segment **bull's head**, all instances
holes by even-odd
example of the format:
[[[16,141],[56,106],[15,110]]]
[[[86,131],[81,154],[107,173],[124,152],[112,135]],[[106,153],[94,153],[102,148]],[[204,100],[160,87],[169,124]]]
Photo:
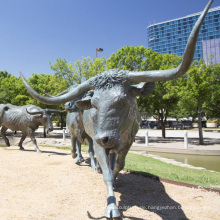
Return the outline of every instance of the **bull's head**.
[[[125,141],[122,140],[132,141],[132,130],[135,131],[138,129],[137,125],[138,111],[135,96],[140,95],[148,95],[153,89],[154,82],[172,80],[182,76],[190,67],[193,57],[197,39],[201,25],[209,8],[213,1],[214,0],[210,0],[203,12],[194,26],[187,43],[182,62],[177,68],[166,70],[160,70],[136,72],[132,72],[124,70],[114,69],[116,70],[109,70],[97,75],[83,83],[76,86],[74,86],[55,97],[45,97],[37,93],[26,81],[22,74],[21,75],[24,85],[33,97],[43,103],[52,105],[59,104],[75,99],[84,93],[90,90],[94,90],[94,95],[90,99],[75,102],[77,106],[84,109],[90,109],[90,116],[93,122],[94,134],[91,134],[99,145],[108,148],[119,145],[117,144]],[[136,85],[132,84],[140,83]]]
[[[55,113],[60,112],[60,111],[52,109],[44,109],[36,108],[38,109],[34,108],[26,108],[26,110],[28,114],[36,116],[39,120],[42,126],[43,125],[45,127],[48,132],[53,131],[52,117],[53,113]]]

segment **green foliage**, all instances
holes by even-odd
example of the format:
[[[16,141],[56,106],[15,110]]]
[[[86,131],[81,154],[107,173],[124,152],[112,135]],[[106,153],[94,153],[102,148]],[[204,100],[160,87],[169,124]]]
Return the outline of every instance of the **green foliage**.
[[[1,103],[7,104],[6,103],[16,104],[14,105],[18,104],[18,100],[17,100],[19,95],[22,94],[21,91],[21,90],[17,77],[13,76],[5,71],[0,71],[0,78],[1,82],[0,89],[0,103]]]
[[[204,105],[204,109],[206,109],[206,113],[207,117],[209,117],[214,118],[212,117],[220,118],[220,64],[218,63],[214,65],[212,64],[211,63],[208,67],[210,70],[211,74],[211,78],[209,82],[209,87],[210,91],[209,94],[209,98],[205,101]]]
[[[66,59],[56,59],[56,61],[52,66],[50,61],[49,64],[51,68],[51,69],[55,71],[55,75],[61,78],[62,78],[67,81],[69,87],[70,85],[71,87],[73,80],[74,82],[74,75],[73,77],[74,68],[72,64],[70,62],[68,65]]]
[[[52,66],[50,62],[51,68],[51,69],[55,71],[55,75],[62,78],[67,81],[68,86],[70,86],[77,83],[78,84],[82,82],[82,80],[86,80],[105,70],[106,66],[106,58],[104,57],[91,59],[90,57],[84,58],[83,56],[82,60],[78,60],[73,64],[69,63],[68,65],[66,59],[56,59],[56,61]]]
[[[63,91],[68,88],[68,84],[66,80],[61,77],[56,75],[50,74],[47,75],[42,73],[43,74],[33,74],[30,78],[29,76],[28,82],[37,92],[43,95],[47,94],[51,95],[55,95]],[[28,104],[33,104],[39,106],[43,108],[48,108],[48,105],[43,104],[38,101],[34,99],[29,95],[29,99],[25,102]],[[65,107],[62,105],[56,105],[54,106],[50,106],[50,108],[57,109],[62,109]]]
[[[107,69],[113,69],[117,68],[126,70],[135,71],[143,71],[156,69],[160,68],[161,60],[160,61],[160,56],[158,53],[154,52],[151,50],[142,46],[135,46],[137,47],[129,46],[125,46],[119,50],[115,53],[114,53],[108,58],[107,63]]]
[[[217,78],[214,80],[214,66],[206,65],[203,60],[198,61],[200,62],[196,61],[192,64],[190,69],[186,75],[180,80],[178,85],[179,87],[179,95],[181,98],[178,104],[180,110],[186,117],[190,116],[194,118],[198,116],[198,110],[200,107],[201,115],[203,116],[207,115],[207,109],[211,110],[209,107],[211,103],[209,102],[213,100],[213,106],[215,106],[218,99],[219,98],[217,94],[220,94],[220,87],[217,82]],[[213,85],[214,81],[215,81],[217,85]]]

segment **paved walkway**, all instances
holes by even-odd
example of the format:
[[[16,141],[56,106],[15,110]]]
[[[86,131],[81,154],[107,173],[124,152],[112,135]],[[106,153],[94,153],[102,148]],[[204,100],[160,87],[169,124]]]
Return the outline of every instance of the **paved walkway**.
[[[165,139],[161,138],[162,134],[162,130],[148,130],[148,147],[145,143],[145,135],[147,130],[140,130],[137,134],[134,142],[131,148],[132,151],[151,152],[158,152],[181,153],[189,154],[210,155],[220,155],[220,134],[218,130],[212,131],[203,131],[204,141],[204,145],[199,145],[198,134],[198,130],[188,130],[188,147],[186,150],[184,147],[184,130],[167,130],[166,133],[167,138]]]
[[[198,136],[199,138],[198,130],[187,130],[188,133],[188,149],[184,149],[184,133],[186,130],[166,130],[166,139],[162,139],[162,131],[153,129],[149,130],[144,130],[140,129],[136,135],[135,141],[130,149],[133,151],[145,153],[151,152],[155,152],[182,153],[187,154],[210,155],[220,155],[220,129],[212,130],[203,130],[204,141],[205,145],[199,145]],[[53,132],[49,132],[52,136],[57,134],[62,135],[64,130],[58,129],[60,130],[55,129]],[[149,141],[148,147],[145,142],[145,137],[146,131],[148,131]],[[70,143],[69,135],[64,144]],[[36,132],[42,133],[44,129],[40,128]],[[46,138],[45,141],[46,144]]]

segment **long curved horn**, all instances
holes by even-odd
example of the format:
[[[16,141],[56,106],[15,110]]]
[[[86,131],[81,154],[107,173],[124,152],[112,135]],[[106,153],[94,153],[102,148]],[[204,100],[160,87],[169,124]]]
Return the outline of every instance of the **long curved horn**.
[[[194,52],[199,32],[200,28],[209,9],[214,0],[210,0],[209,2],[200,16],[194,26],[189,37],[183,57],[182,63],[176,68],[172,69],[164,70],[146,71],[138,72],[129,72],[128,75],[128,79],[132,82],[130,83],[147,82],[166,81],[170,80],[175,79],[182,76],[185,72],[186,73],[190,66],[194,55]]]
[[[50,105],[56,105],[61,104],[74,99],[85,92],[92,89],[92,87],[90,84],[90,80],[88,80],[80,84],[75,87],[70,87],[68,92],[64,94],[59,96],[47,97],[43,96],[38,93],[29,85],[21,72],[20,71],[20,75],[22,79],[24,85],[33,98],[34,98],[42,103],[44,103]]]
[[[29,108],[26,108],[27,113],[31,115],[35,115],[40,114],[42,116],[43,115],[43,111],[35,111],[31,112],[27,109]]]
[[[59,113],[66,112],[66,110],[62,110],[50,109],[44,109],[48,112],[53,113]]]
[[[78,86],[79,85],[74,85],[72,86],[67,89],[56,95],[50,95],[46,93],[43,92],[43,94],[47,96],[48,97],[57,97],[63,95],[67,93],[72,89]]]

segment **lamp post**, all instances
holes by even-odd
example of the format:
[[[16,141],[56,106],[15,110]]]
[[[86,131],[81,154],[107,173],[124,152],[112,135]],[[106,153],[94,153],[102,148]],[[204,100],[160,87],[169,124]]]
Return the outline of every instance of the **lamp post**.
[[[97,57],[97,52],[103,52],[103,48],[96,48],[96,59]]]

